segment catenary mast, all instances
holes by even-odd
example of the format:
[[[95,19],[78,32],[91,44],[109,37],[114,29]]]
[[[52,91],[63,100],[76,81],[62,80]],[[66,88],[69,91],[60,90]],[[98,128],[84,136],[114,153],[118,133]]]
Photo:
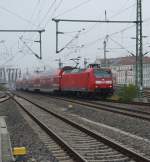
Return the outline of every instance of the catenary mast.
[[[143,24],[142,17],[142,0],[137,0],[137,4],[136,19],[137,23],[136,21],[136,76],[135,81],[136,85],[140,90],[142,93],[143,89],[143,43],[142,28],[142,22]]]

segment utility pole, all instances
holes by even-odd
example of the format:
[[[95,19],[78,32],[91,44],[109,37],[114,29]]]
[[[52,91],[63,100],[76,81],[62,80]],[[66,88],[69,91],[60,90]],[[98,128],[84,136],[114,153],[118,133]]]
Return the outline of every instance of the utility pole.
[[[143,86],[143,43],[142,28],[142,22],[143,24],[142,17],[142,0],[137,0],[137,9],[136,13],[137,11],[136,16],[136,77],[135,81],[136,85],[140,90],[140,96],[142,96]]]
[[[84,68],[86,69],[88,61],[87,62],[87,58],[84,58]]]
[[[125,69],[124,73],[125,71],[125,84],[127,87],[128,83],[128,72],[133,70],[131,69]]]
[[[56,21],[56,53],[58,53],[58,25],[59,21]]]
[[[61,69],[63,65],[63,63],[62,63],[60,58],[58,59],[54,60],[59,62],[58,63],[59,69]]]
[[[104,45],[104,66],[106,67],[107,66],[106,55],[106,41],[105,39],[103,43]]]
[[[3,70],[4,83],[6,83],[6,72],[4,67]]]
[[[106,47],[107,48],[108,35],[106,35],[106,36],[103,43],[104,45],[104,66],[107,67],[108,66],[107,62],[107,58],[106,53],[110,51],[107,51]]]

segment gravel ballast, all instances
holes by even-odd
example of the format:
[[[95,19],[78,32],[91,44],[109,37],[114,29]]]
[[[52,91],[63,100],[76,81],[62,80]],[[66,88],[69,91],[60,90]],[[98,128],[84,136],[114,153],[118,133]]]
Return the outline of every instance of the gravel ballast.
[[[100,110],[96,110],[88,108],[85,107],[87,106],[80,106],[77,104],[73,104],[68,102],[60,101],[55,99],[51,99],[49,95],[49,97],[40,95],[33,95],[32,93],[32,101],[35,102],[35,101],[39,104],[50,109],[51,109],[63,112],[68,115],[69,118],[70,115],[74,116],[74,120],[78,120],[80,124],[81,123],[92,129],[105,135],[106,136],[118,141],[124,145],[126,145],[133,149],[145,154],[148,157],[150,157],[150,131],[149,133],[150,127],[150,122],[123,115],[117,114],[111,112]]]
[[[2,116],[6,116],[6,121],[11,140],[12,146],[13,147],[19,147],[23,146],[27,148],[28,152],[27,156],[25,157],[29,160],[26,162],[57,162],[57,160],[51,154],[51,153],[40,139],[38,136],[29,125],[25,119],[22,116],[19,110],[19,108],[14,101],[10,100],[0,104],[0,115]]]
[[[62,111],[69,112],[67,113],[75,114],[81,117],[86,118],[95,122],[97,122],[108,125],[109,126],[117,128],[123,131],[128,132],[135,135],[139,136],[146,139],[150,140],[150,122],[145,120],[143,120],[128,116],[115,113],[102,110],[96,110],[89,107],[71,103],[65,101],[57,100],[59,99],[54,99],[50,97],[42,95],[30,94],[27,93],[26,96],[29,95],[28,96],[30,100],[32,95],[32,101],[34,101],[38,103],[49,108],[59,109]]]

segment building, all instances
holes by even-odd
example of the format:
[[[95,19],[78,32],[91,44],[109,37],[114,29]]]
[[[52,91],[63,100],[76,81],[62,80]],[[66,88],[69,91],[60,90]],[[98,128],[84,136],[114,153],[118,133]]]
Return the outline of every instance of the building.
[[[12,67],[11,68],[7,67],[0,67],[0,84],[6,85],[4,86],[11,88],[9,87],[13,88],[16,81],[20,76],[21,74],[21,69],[16,68]]]
[[[114,75],[116,78],[116,83],[119,84],[123,85],[124,84],[135,84],[135,80],[136,62],[136,57],[134,56],[125,56],[127,57],[113,58],[107,59],[107,62],[108,66],[112,68],[112,71]],[[145,88],[150,88],[150,57],[144,57],[143,62],[143,84]],[[101,61],[101,62],[103,66],[103,58]]]

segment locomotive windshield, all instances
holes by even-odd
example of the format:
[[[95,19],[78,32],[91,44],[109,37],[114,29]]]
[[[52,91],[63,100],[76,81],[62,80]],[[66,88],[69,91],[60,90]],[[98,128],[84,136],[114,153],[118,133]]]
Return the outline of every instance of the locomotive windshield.
[[[102,77],[108,78],[112,76],[110,71],[103,70],[97,69],[95,69],[94,72],[95,77],[101,78]]]

